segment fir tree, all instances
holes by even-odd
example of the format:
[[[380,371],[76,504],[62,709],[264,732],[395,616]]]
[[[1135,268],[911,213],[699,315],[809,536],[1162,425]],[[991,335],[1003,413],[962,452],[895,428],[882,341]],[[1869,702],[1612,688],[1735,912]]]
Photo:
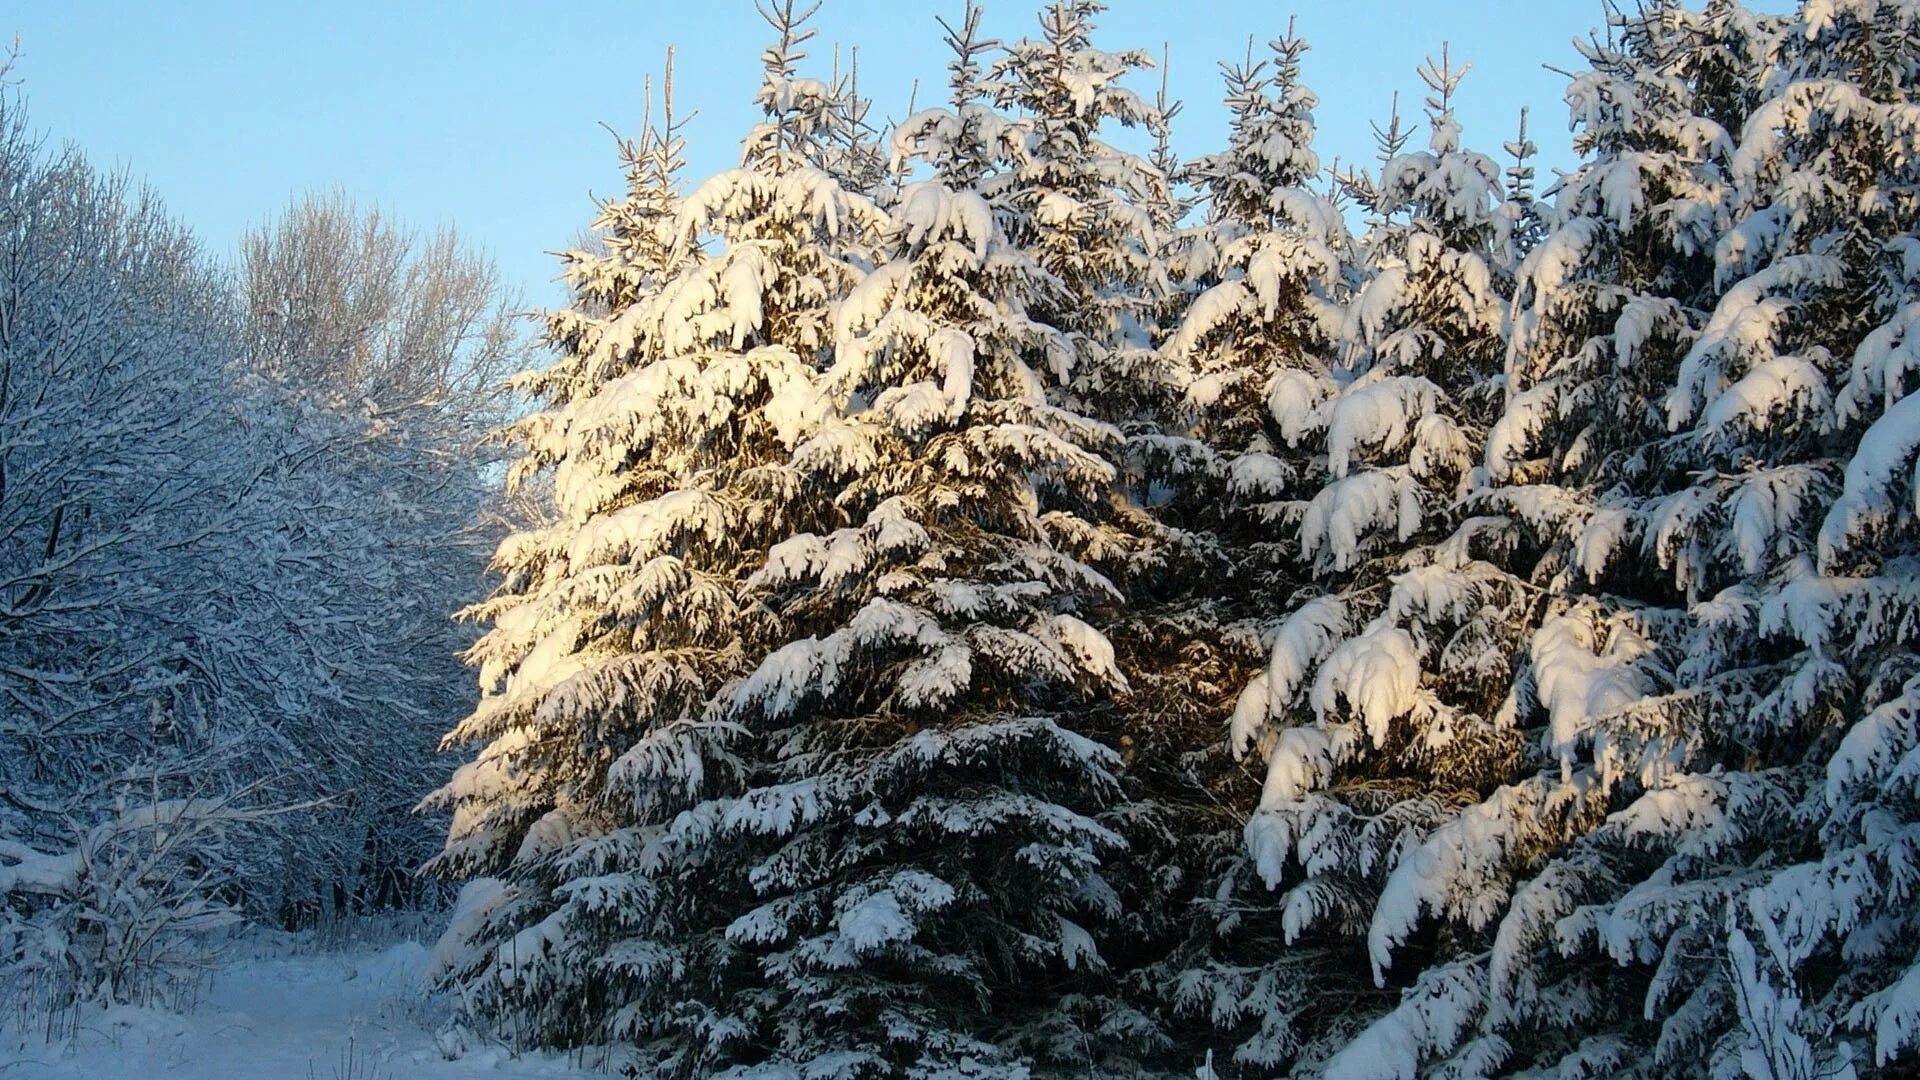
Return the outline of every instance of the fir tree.
[[[1529,790],[1500,788],[1518,766],[1521,746],[1502,710],[1511,677],[1508,656],[1521,642],[1532,591],[1497,561],[1503,546],[1486,519],[1463,513],[1460,501],[1475,487],[1477,450],[1496,406],[1504,308],[1495,271],[1501,195],[1499,170],[1489,158],[1462,148],[1452,102],[1462,74],[1444,55],[1419,71],[1428,88],[1429,149],[1406,152],[1397,118],[1382,129],[1383,163],[1377,177],[1346,177],[1345,188],[1371,220],[1358,287],[1346,311],[1339,352],[1323,370],[1295,370],[1274,378],[1267,409],[1296,454],[1274,513],[1296,530],[1295,556],[1316,587],[1298,592],[1274,631],[1267,668],[1243,692],[1231,725],[1235,748],[1259,747],[1268,761],[1265,788],[1245,835],[1254,867],[1275,896],[1283,940],[1367,945],[1364,959],[1349,951],[1331,965],[1419,998],[1438,985],[1478,976],[1440,964],[1412,977],[1394,959],[1429,908],[1473,926],[1479,905],[1501,882],[1476,865],[1451,876],[1435,862],[1460,849],[1479,799],[1528,799]],[[1353,1021],[1380,1007],[1381,997],[1358,980],[1345,984],[1337,1012],[1302,1026],[1299,1015],[1335,1003],[1300,991],[1273,1006],[1284,1017],[1271,1053],[1339,1075],[1374,1075],[1373,1033],[1354,1034]]]
[[[1606,312],[1589,323],[1555,323],[1551,344],[1545,320],[1569,314],[1543,297],[1579,279],[1567,260],[1569,246],[1626,224],[1640,206],[1659,206],[1656,231],[1607,252],[1638,259],[1683,292],[1717,226],[1716,156],[1726,147],[1720,126],[1695,111],[1739,105],[1716,96],[1729,85],[1736,97],[1751,77],[1712,79],[1672,64],[1708,26],[1664,5],[1618,19],[1613,40],[1587,48],[1596,66],[1568,92],[1590,147],[1606,141],[1611,151],[1562,183],[1551,215],[1560,225],[1521,264],[1503,374],[1504,413],[1472,442],[1484,451],[1484,481],[1471,477],[1465,515],[1449,544],[1474,587],[1428,593],[1483,631],[1456,655],[1484,657],[1476,713],[1505,750],[1457,797],[1462,804],[1407,839],[1370,917],[1369,944],[1377,974],[1442,945],[1395,1006],[1329,1063],[1330,1075],[1365,1075],[1389,1062],[1389,1075],[1484,1074],[1545,1066],[1580,1075],[1637,1067],[1642,1061],[1624,1050],[1615,1026],[1637,1014],[1636,1003],[1589,964],[1529,965],[1519,958],[1571,932],[1569,919],[1589,897],[1578,882],[1580,860],[1554,856],[1616,820],[1606,817],[1628,800],[1611,782],[1637,758],[1638,744],[1606,735],[1601,717],[1629,714],[1661,661],[1658,618],[1575,587],[1579,555],[1541,534],[1583,519],[1604,487],[1595,474],[1600,462],[1631,461],[1658,433],[1650,428],[1660,363],[1690,322],[1684,305],[1651,303],[1628,319],[1603,257],[1593,262],[1595,277],[1551,302],[1592,299]],[[1513,436],[1529,417],[1567,436],[1546,461],[1535,443],[1519,453]],[[1584,334],[1612,335],[1617,326],[1629,340],[1616,355]]]
[[[1199,735],[1157,751],[1193,772],[1200,783],[1164,784],[1157,797],[1179,809],[1168,861],[1187,872],[1176,895],[1186,940],[1152,972],[1196,1043],[1205,1044],[1205,1020],[1231,1034],[1238,1066],[1267,1069],[1293,1058],[1328,1011],[1315,1015],[1303,973],[1338,965],[1337,954],[1289,944],[1282,917],[1244,853],[1239,833],[1255,792],[1220,744],[1218,723],[1270,649],[1276,616],[1301,586],[1292,545],[1281,540],[1313,471],[1299,431],[1285,426],[1275,409],[1300,381],[1329,385],[1340,356],[1352,250],[1344,224],[1329,198],[1312,188],[1321,169],[1312,147],[1314,94],[1300,81],[1305,42],[1290,34],[1271,43],[1271,59],[1223,66],[1233,121],[1226,150],[1194,161],[1187,169],[1208,207],[1208,221],[1190,232],[1185,265],[1199,290],[1163,349],[1174,390],[1162,431],[1135,439],[1155,484],[1154,513],[1191,563],[1200,564],[1183,588],[1164,571],[1133,636],[1172,641],[1139,662],[1163,669],[1137,682],[1160,691],[1152,704],[1170,726],[1189,713]],[[1324,980],[1318,988],[1323,1005],[1339,996]]]
[[[1641,973],[1567,962],[1581,912],[1598,915],[1604,891],[1642,872],[1647,848],[1660,846],[1666,811],[1703,792],[1672,772],[1707,732],[1686,707],[1670,712],[1652,704],[1665,689],[1691,694],[1674,669],[1682,655],[1676,633],[1689,585],[1644,572],[1648,557],[1664,562],[1658,541],[1623,559],[1635,538],[1628,489],[1672,483],[1664,394],[1712,300],[1711,246],[1724,224],[1729,124],[1736,130],[1765,67],[1768,28],[1725,4],[1700,16],[1665,7],[1617,20],[1610,41],[1585,47],[1593,70],[1577,76],[1569,92],[1591,161],[1561,183],[1554,209],[1558,224],[1519,269],[1506,374],[1507,407],[1485,450],[1492,508],[1503,509],[1517,528],[1519,550],[1536,558],[1533,579],[1545,587],[1514,696],[1515,722],[1541,729],[1536,741],[1550,801],[1577,799],[1589,808],[1552,856],[1531,866],[1497,925],[1476,1044],[1492,1048],[1512,1042],[1509,1067],[1565,1059],[1588,1067],[1673,1069],[1699,1060],[1696,1023],[1716,992],[1672,999],[1687,951],[1707,941],[1680,932],[1650,985]],[[1488,819],[1493,835],[1537,832],[1539,823],[1505,813]],[[1660,1033],[1641,1030],[1654,1000],[1679,1005]],[[1759,788],[1745,788],[1759,814],[1772,802]],[[1513,439],[1535,422],[1537,436]]]
[[[1163,120],[1153,107],[1120,82],[1130,73],[1153,65],[1143,51],[1106,52],[1093,47],[1094,20],[1105,6],[1095,0],[1056,0],[1040,14],[1042,37],[1010,42],[988,76],[997,104],[1011,111],[1008,168],[982,188],[989,201],[1010,210],[1010,240],[1058,282],[1038,311],[1073,336],[1074,352],[1055,372],[1068,402],[1098,418],[1118,423],[1133,414],[1154,383],[1151,324],[1157,298],[1166,288],[1162,237],[1155,226],[1156,211],[1172,202],[1167,179],[1150,161],[1105,142],[1101,130],[1110,123],[1151,129]]]
[[[1857,508],[1878,498],[1890,457],[1903,463],[1912,440],[1890,437],[1902,388],[1884,381],[1881,362],[1912,301],[1910,277],[1892,254],[1909,246],[1916,174],[1898,145],[1911,138],[1914,14],[1875,6],[1808,6],[1784,21],[1717,4],[1659,27],[1630,27],[1629,46],[1706,116],[1688,126],[1718,135],[1705,149],[1704,207],[1676,220],[1714,223],[1708,244],[1631,205],[1615,218],[1691,255],[1692,276],[1620,274],[1621,314],[1593,351],[1631,352],[1642,380],[1634,442],[1587,457],[1595,505],[1560,526],[1582,583],[1660,646],[1617,682],[1613,701],[1587,701],[1564,757],[1588,767],[1619,809],[1516,896],[1516,947],[1559,905],[1580,904],[1553,929],[1560,955],[1598,952],[1619,965],[1606,981],[1573,988],[1623,1009],[1586,1018],[1581,1034],[1639,1068],[1780,1076],[1903,1071],[1913,1059],[1898,987],[1909,969],[1911,928],[1886,898],[1905,889],[1903,838],[1893,823],[1909,816],[1898,781],[1875,789],[1881,739],[1913,711],[1911,602],[1903,599],[1905,542]],[[1527,1001],[1542,960],[1516,949],[1500,955],[1496,991],[1541,1015],[1558,1008],[1568,978]],[[1562,250],[1593,250],[1611,238],[1592,225]],[[1539,309],[1580,296],[1540,288]],[[1701,966],[1683,958],[1711,949],[1720,962]],[[1657,136],[1676,127],[1639,120]]]
[[[1273,59],[1224,68],[1233,121],[1226,151],[1198,159],[1189,171],[1209,203],[1209,222],[1197,235],[1189,270],[1207,288],[1197,295],[1165,350],[1176,366],[1184,434],[1195,441],[1178,456],[1194,464],[1190,471],[1221,484],[1197,491],[1202,506],[1226,494],[1262,527],[1282,523],[1274,503],[1290,494],[1288,479],[1300,473],[1289,460],[1306,433],[1282,419],[1293,418],[1285,403],[1303,384],[1329,385],[1340,358],[1351,250],[1344,223],[1329,199],[1311,188],[1321,168],[1312,147],[1314,94],[1300,80],[1299,64],[1306,43],[1290,35],[1272,42]]]
[[[777,843],[750,871],[759,904],[740,913],[728,935],[756,952],[764,983],[749,994],[768,1031],[754,1071],[844,1076],[1004,1076],[1056,1065],[1126,1070],[1131,1044],[1152,1036],[1151,1024],[1109,994],[1105,951],[1121,900],[1105,866],[1125,853],[1105,810],[1119,799],[1121,758],[1083,707],[1127,690],[1107,640],[1085,620],[1120,600],[1114,585],[1076,553],[1109,560],[1135,543],[1108,509],[1115,430],[1048,403],[1046,369],[1069,345],[1063,332],[1032,316],[1048,277],[1007,239],[1008,212],[995,209],[973,186],[994,175],[998,123],[979,108],[974,14],[970,10],[952,38],[953,107],[916,114],[894,139],[902,160],[927,164],[933,175],[901,192],[879,266],[837,307],[834,357],[823,384],[840,412],[795,451],[793,462],[831,502],[838,527],[797,534],[772,549],[747,587],[782,622],[763,663],[730,692],[732,714],[776,749],[771,769],[727,811]]]
[[[1920,927],[1910,909],[1920,751],[1914,385],[1920,317],[1920,13],[1892,0],[1813,0],[1788,17],[1663,0],[1612,17],[1569,87],[1581,166],[1537,193],[1525,111],[1506,168],[1461,144],[1451,59],[1426,64],[1426,146],[1395,115],[1379,128],[1381,166],[1323,189],[1297,37],[1226,71],[1233,127],[1224,150],[1179,166],[1165,91],[1149,105],[1121,85],[1148,58],[1093,48],[1091,0],[1060,0],[993,64],[973,6],[948,29],[950,103],[909,115],[880,155],[853,77],[803,78],[806,12],[781,2],[743,163],[680,199],[678,117],[624,145],[630,192],[601,211],[605,253],[568,256],[575,305],[548,320],[557,364],[522,381],[543,407],[516,425],[516,482],[549,491],[551,515],[502,546],[478,661],[488,695],[452,738],[485,747],[435,799],[456,813],[441,870],[472,877],[440,959],[479,1021],[543,1045],[596,1045],[637,1075],[819,1077],[1231,1074],[1342,1077],[1904,1075],[1920,1050]],[[1154,136],[1151,161],[1102,141],[1114,121]],[[1350,238],[1341,199],[1368,230]]]
[[[763,122],[747,136],[742,167],[712,177],[681,204],[674,187],[680,145],[673,120],[645,136],[627,203],[609,210],[610,267],[574,259],[578,311],[549,320],[561,361],[552,376],[530,380],[552,404],[515,431],[528,450],[519,472],[553,475],[555,520],[506,541],[496,559],[506,577],[498,596],[472,613],[495,624],[474,651],[487,697],[450,738],[486,746],[436,798],[456,811],[443,869],[484,876],[466,888],[439,967],[484,1018],[535,1043],[629,1045],[636,1061],[670,1074],[697,1073],[739,1052],[754,1020],[727,1012],[750,969],[724,931],[749,896],[750,843],[733,844],[723,797],[744,792],[763,751],[720,705],[724,688],[755,661],[758,624],[774,616],[739,590],[776,542],[819,522],[824,510],[788,457],[830,409],[814,383],[831,338],[830,305],[862,276],[844,254],[860,232],[878,230],[885,217],[823,172],[837,99],[822,82],[798,77],[805,18],[788,3],[765,11],[780,38],[764,55]]]

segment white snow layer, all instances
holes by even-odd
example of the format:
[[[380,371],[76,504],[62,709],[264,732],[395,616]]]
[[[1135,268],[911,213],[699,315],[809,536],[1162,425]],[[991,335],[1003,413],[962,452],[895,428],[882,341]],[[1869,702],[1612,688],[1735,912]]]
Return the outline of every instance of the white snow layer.
[[[451,1061],[432,1033],[448,1014],[446,1001],[424,994],[420,986],[429,951],[416,941],[383,948],[362,946],[344,953],[237,960],[216,972],[208,995],[197,1011],[182,1016],[153,1008],[117,1006],[83,1020],[74,1038],[50,1044],[14,1027],[12,1013],[0,1029],[0,1074],[11,1080],[289,1080],[296,1077],[345,1075],[342,1065],[351,1054],[353,1075],[439,1080],[493,1076],[522,1080],[595,1077],[598,1073],[575,1068],[562,1057],[537,1053],[514,1056],[498,1046],[462,1051]]]

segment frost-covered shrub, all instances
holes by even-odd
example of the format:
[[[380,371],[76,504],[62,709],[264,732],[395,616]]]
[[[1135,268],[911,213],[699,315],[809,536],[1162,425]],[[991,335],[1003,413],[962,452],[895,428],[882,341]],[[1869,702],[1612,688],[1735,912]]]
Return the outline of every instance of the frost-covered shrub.
[[[0,830],[3,940],[0,965],[88,999],[143,996],[168,979],[176,944],[227,908],[268,920],[317,911],[316,890],[361,906],[382,892],[372,873],[410,875],[431,834],[409,811],[436,774],[433,721],[467,697],[452,653],[462,639],[446,607],[477,574],[478,560],[462,533],[478,509],[477,473],[394,416],[373,415],[242,370],[230,284],[148,194],[90,167],[76,150],[49,153],[27,136],[21,102],[0,94]],[[387,877],[385,896],[410,901],[418,890]]]
[[[79,1019],[78,1005],[122,1002],[178,1008],[191,1005],[212,962],[208,932],[243,919],[234,903],[237,859],[224,845],[239,830],[258,824],[265,815],[222,800],[191,798],[141,804],[136,793],[130,805],[50,851],[0,838],[0,979],[9,1007],[44,1019],[51,1029]]]

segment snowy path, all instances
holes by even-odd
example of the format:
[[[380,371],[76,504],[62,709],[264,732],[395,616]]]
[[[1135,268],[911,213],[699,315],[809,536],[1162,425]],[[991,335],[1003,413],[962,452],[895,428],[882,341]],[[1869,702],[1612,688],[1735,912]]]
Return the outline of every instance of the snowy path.
[[[70,1046],[23,1045],[12,1032],[0,1032],[0,1080],[307,1080],[349,1080],[342,1058],[352,1040],[351,1080],[446,1080],[471,1077],[499,1077],[505,1080],[571,1080],[604,1075],[575,1069],[560,1058],[537,1056],[515,1059],[499,1051],[484,1051],[448,1062],[436,1048],[430,1031],[444,1011],[415,992],[426,950],[410,943],[368,952],[239,961],[219,974],[206,1005],[189,1017],[124,1007],[93,1017]]]

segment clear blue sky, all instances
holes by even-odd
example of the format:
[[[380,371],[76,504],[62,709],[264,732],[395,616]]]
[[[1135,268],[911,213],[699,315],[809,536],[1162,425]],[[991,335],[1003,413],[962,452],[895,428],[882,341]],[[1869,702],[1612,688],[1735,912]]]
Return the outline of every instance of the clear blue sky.
[[[216,253],[231,253],[237,236],[301,190],[339,186],[417,225],[451,222],[491,252],[534,305],[559,300],[550,250],[567,245],[593,216],[588,194],[615,192],[621,179],[610,138],[599,122],[628,133],[639,124],[643,75],[658,69],[667,44],[678,46],[679,100],[701,112],[690,131],[693,176],[733,165],[747,124],[766,30],[749,0],[572,0],[564,3],[199,0],[189,3],[18,0],[0,9],[0,33],[20,33],[20,76],[36,129],[145,178]],[[1322,159],[1371,157],[1370,120],[1382,118],[1396,89],[1408,114],[1419,113],[1418,62],[1444,42],[1474,67],[1461,92],[1467,141],[1495,154],[1513,131],[1518,104],[1531,104],[1543,182],[1570,159],[1562,77],[1542,68],[1577,63],[1570,41],[1601,22],[1600,0],[1311,0],[1298,6],[1299,29],[1313,45],[1304,70],[1323,102],[1317,115]],[[1171,92],[1187,102],[1176,136],[1183,155],[1208,152],[1225,134],[1216,60],[1244,55],[1249,33],[1264,42],[1285,28],[1289,7],[1259,0],[1113,0],[1098,40],[1106,48],[1171,46]],[[941,95],[946,55],[933,15],[957,13],[959,0],[918,7],[875,0],[825,0],[812,63],[825,72],[834,40],[860,49],[862,91],[875,99],[875,117],[901,116],[914,78],[923,80],[921,102]],[[1038,0],[985,0],[987,33],[1010,39],[1034,31]],[[1134,87],[1151,95],[1153,75]]]

